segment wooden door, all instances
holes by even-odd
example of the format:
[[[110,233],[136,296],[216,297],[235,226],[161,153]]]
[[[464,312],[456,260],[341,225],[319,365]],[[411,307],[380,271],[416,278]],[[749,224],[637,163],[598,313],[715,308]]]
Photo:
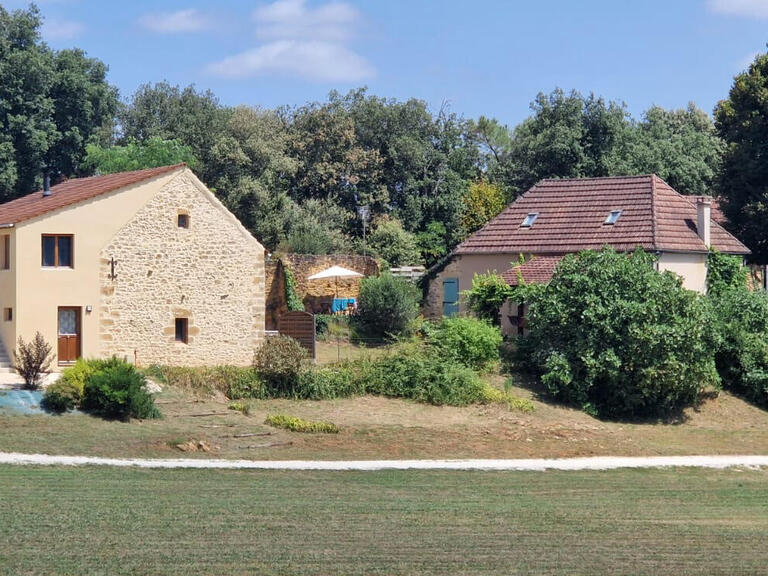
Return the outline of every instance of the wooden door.
[[[81,354],[81,309],[78,307],[59,307],[58,312],[58,364],[72,364]]]

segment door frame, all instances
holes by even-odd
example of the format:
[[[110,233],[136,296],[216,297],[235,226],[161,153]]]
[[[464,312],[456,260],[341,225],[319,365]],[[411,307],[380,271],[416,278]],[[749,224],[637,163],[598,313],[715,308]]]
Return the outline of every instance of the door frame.
[[[57,362],[59,366],[66,366],[74,364],[77,358],[82,357],[82,307],[78,306],[58,306],[56,319],[57,323],[56,336],[57,334]],[[76,335],[77,341],[76,358],[73,360],[62,361],[58,353],[59,351],[59,340],[60,336],[59,315],[62,310],[74,310],[76,314]]]

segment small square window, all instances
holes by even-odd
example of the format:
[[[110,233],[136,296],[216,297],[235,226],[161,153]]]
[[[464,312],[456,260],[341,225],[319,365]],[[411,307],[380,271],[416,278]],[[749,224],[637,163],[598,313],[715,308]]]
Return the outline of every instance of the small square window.
[[[13,312],[12,308],[4,308],[3,315],[4,320],[7,322],[11,322],[13,319]]]
[[[536,220],[539,214],[537,213],[528,213],[521,225],[521,227],[531,227]]]
[[[621,210],[615,210],[610,212],[610,213],[603,224],[611,225],[615,224],[618,220],[622,212]]]
[[[175,341],[180,342],[186,344],[188,343],[188,318],[175,318]]]
[[[179,228],[189,228],[190,220],[190,218],[188,214],[178,214],[177,223]]]

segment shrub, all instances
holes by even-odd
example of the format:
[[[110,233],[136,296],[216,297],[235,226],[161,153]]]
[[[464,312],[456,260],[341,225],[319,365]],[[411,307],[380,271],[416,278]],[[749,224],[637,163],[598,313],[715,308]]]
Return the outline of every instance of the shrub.
[[[716,334],[712,327],[713,316],[711,307],[705,298],[682,287],[680,278],[671,273],[659,273],[653,269],[653,257],[639,250],[629,255],[604,249],[567,256],[562,260],[549,284],[531,294],[529,323],[530,333],[519,341],[520,358],[525,365],[539,375],[548,392],[556,398],[579,405],[603,416],[651,416],[670,412],[697,401],[705,387],[720,384],[714,363]]]
[[[511,287],[504,281],[500,275],[494,272],[485,274],[475,274],[472,281],[472,289],[462,292],[469,308],[476,317],[487,321],[496,326],[500,326],[500,307],[511,297]]]
[[[229,402],[228,409],[236,411],[241,413],[244,415],[248,415],[250,410],[250,406],[248,403],[239,401]]]
[[[707,262],[707,277],[706,279],[708,295],[717,295],[731,289],[746,288],[749,275],[748,270],[743,264],[743,260],[742,256],[727,255],[711,249],[708,255]]]
[[[81,358],[76,361],[74,365],[63,370],[59,382],[65,382],[76,388],[81,396],[82,396],[86,382],[98,369],[104,365],[104,361],[100,360],[88,360]]]
[[[358,307],[358,314],[355,318],[359,328],[362,332],[371,336],[396,336],[405,332],[408,326],[416,317],[418,313],[420,292],[418,288],[408,280],[385,273],[380,276],[361,279]]]
[[[35,389],[39,386],[42,375],[47,372],[54,357],[51,346],[45,340],[41,333],[37,332],[32,342],[26,343],[20,335],[18,341],[17,349],[13,351],[14,361],[14,367],[20,376],[24,379],[26,387],[31,389]]]
[[[444,318],[436,328],[430,332],[428,339],[431,344],[438,348],[443,357],[451,358],[464,365],[479,370],[489,369],[499,358],[499,348],[502,342],[502,337],[499,329],[482,320],[466,317],[455,317],[453,318]]]
[[[361,380],[350,362],[343,362],[323,367],[305,370],[300,373],[294,392],[294,397],[304,399],[318,400],[340,398],[365,394]]]
[[[304,303],[297,293],[295,287],[295,279],[292,271],[284,263],[283,267],[284,277],[284,285],[285,295],[288,311],[305,311]]]
[[[301,371],[303,362],[307,359],[307,351],[295,340],[287,336],[281,335],[280,336],[267,338],[257,351],[254,358],[254,370],[266,387],[270,395],[292,397]]]
[[[713,298],[714,308],[717,312],[720,341],[715,357],[716,366],[725,387],[744,395],[752,401],[762,405],[768,405],[768,295],[763,292],[751,292],[745,288],[728,290]]]
[[[450,359],[444,359],[418,344],[410,343],[400,345],[390,353],[377,359],[365,362],[361,369],[362,384],[367,393],[393,397],[408,398],[432,404],[462,406],[481,401],[484,384],[474,371]]]
[[[144,419],[149,418],[159,418],[160,414],[151,396],[146,390],[146,379],[143,374],[139,373],[134,366],[117,359],[112,359],[104,362],[103,366],[88,378],[85,384],[81,406],[83,410],[95,413],[106,417],[126,420],[130,418]]]
[[[510,409],[525,413],[529,413],[533,412],[535,408],[532,402],[527,399],[516,397],[507,391],[503,391],[486,384],[482,391],[480,402],[487,404],[506,404]]]
[[[41,406],[48,411],[60,413],[72,410],[79,406],[82,398],[82,389],[76,385],[61,378],[58,381],[48,386],[42,399]]]
[[[335,424],[331,422],[321,421],[314,421],[304,420],[300,418],[288,416],[281,414],[267,416],[265,423],[274,427],[286,429],[294,432],[309,433],[339,433],[339,427]]]

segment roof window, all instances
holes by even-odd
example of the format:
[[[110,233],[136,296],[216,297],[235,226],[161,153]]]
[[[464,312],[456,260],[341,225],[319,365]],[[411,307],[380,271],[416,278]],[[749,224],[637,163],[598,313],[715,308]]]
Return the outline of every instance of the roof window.
[[[521,227],[531,227],[536,220],[539,214],[538,212],[534,213],[528,213],[521,225]]]
[[[610,213],[604,222],[604,224],[608,225],[612,225],[616,223],[618,220],[622,212],[621,210],[615,210],[610,212]]]

